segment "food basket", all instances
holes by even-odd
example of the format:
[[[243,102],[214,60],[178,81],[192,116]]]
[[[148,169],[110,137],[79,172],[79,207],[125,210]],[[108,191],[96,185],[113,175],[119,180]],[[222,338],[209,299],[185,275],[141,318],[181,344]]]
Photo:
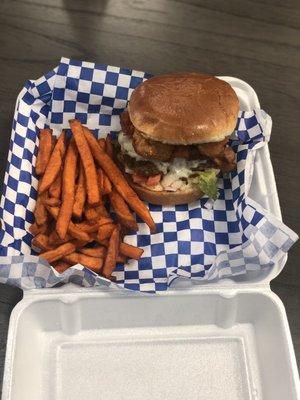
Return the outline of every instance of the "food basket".
[[[16,306],[11,315],[8,337],[2,400],[75,400],[79,399],[132,400],[185,399],[196,400],[299,400],[298,376],[293,347],[284,306],[270,288],[270,281],[280,273],[286,261],[286,256],[271,269],[250,272],[246,274],[207,283],[177,279],[168,291],[154,295],[119,289],[113,286],[105,287],[83,288],[70,284],[54,289],[35,289],[25,291],[23,300]],[[249,196],[276,217],[281,218],[280,207],[268,147],[264,146],[257,150],[253,175]],[[239,98],[243,110],[252,110],[260,107],[256,93],[246,82],[230,77],[220,77],[232,85]]]

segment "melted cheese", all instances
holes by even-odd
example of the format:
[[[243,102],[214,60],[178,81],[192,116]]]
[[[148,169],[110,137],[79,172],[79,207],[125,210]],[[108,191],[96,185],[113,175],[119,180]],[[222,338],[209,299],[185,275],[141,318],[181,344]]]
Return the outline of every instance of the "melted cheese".
[[[133,147],[131,138],[127,135],[125,135],[121,130],[118,135],[118,141],[122,150],[124,153],[129,155],[129,156],[138,160],[143,160],[143,158],[136,153]]]

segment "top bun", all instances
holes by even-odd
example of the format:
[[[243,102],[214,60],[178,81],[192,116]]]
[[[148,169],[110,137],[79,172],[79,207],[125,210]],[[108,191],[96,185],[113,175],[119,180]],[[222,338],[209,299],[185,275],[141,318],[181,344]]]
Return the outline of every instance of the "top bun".
[[[129,115],[134,126],[146,138],[174,145],[189,145],[220,141],[232,133],[236,125],[239,108],[239,101],[235,92],[228,83],[215,77],[196,73],[176,73],[152,77],[138,86],[132,93],[129,104]]]

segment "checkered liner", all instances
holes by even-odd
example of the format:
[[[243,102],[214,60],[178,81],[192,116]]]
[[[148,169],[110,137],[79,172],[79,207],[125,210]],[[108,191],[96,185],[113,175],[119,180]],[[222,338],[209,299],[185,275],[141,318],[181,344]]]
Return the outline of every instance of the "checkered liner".
[[[157,233],[150,236],[148,227],[138,219],[139,231],[126,237],[126,242],[144,248],[144,255],[139,261],[131,260],[126,265],[118,265],[114,274],[118,285],[130,289],[153,292],[167,289],[173,280],[178,277],[206,280],[214,280],[241,274],[245,274],[249,271],[270,268],[282,258],[297,238],[296,234],[252,201],[247,196],[251,181],[255,151],[269,141],[271,128],[271,119],[263,110],[258,110],[251,112],[240,112],[235,134],[231,144],[237,153],[237,170],[219,181],[219,199],[214,202],[206,198],[193,203],[169,207],[148,205],[156,223]],[[45,261],[39,258],[30,247],[32,236],[27,230],[34,221],[33,212],[35,205],[37,182],[34,168],[38,146],[37,130],[49,125],[57,136],[63,128],[68,128],[68,120],[75,117],[94,130],[98,137],[120,130],[119,115],[123,110],[134,88],[150,76],[145,73],[133,70],[72,60],[63,58],[57,68],[35,81],[28,81],[18,97],[13,124],[1,204],[1,214],[2,222],[0,254],[0,281],[25,288],[50,287],[71,281],[84,286],[91,286],[110,283],[82,266],[73,267],[60,275]]]

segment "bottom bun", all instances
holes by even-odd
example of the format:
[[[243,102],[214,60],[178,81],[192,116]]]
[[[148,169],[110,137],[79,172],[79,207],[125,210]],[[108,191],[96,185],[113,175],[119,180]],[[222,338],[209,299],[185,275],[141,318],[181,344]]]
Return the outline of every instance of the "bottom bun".
[[[173,192],[167,191],[154,191],[150,189],[146,188],[135,183],[127,176],[127,180],[131,186],[141,199],[150,203],[157,205],[174,205],[185,204],[193,202],[197,200],[203,196],[203,194],[200,190],[180,191]]]

